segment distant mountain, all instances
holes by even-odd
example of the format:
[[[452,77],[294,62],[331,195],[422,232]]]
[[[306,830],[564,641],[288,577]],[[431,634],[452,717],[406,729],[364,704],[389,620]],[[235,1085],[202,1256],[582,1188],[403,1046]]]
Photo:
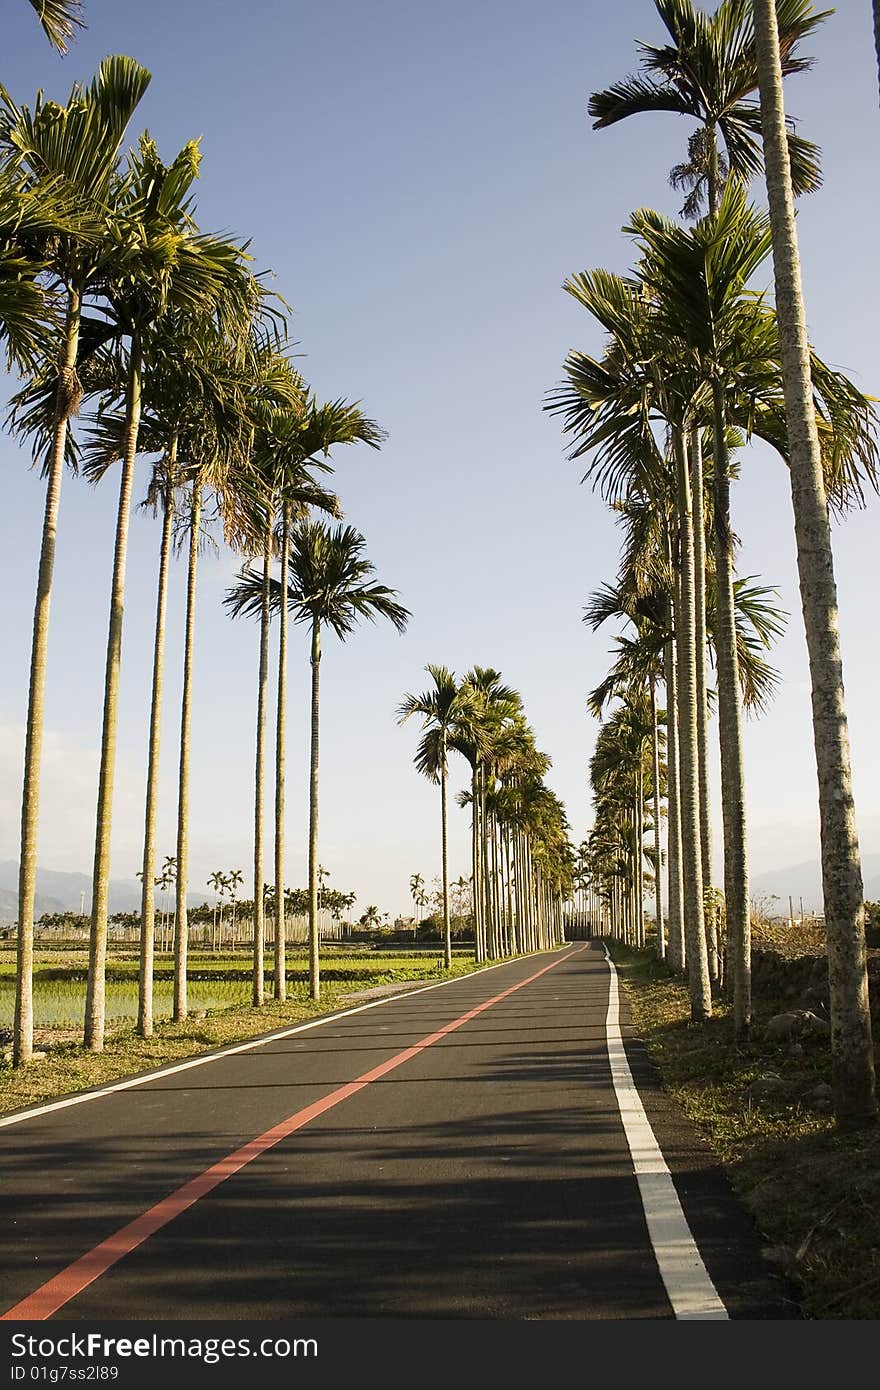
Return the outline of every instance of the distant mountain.
[[[92,881],[86,874],[38,868],[36,911],[38,916],[44,912],[81,911],[88,913],[91,909]],[[19,861],[0,861],[0,926],[17,920]],[[111,880],[109,888],[109,913],[126,912],[139,912],[141,905],[141,886],[137,879],[124,880]],[[206,900],[213,901],[209,894],[196,895],[190,894],[187,903],[194,908]]]
[[[0,926],[5,926],[15,923],[17,919],[18,892],[2,888],[0,892]],[[64,910],[64,904],[58,899],[41,894],[36,895],[36,912],[38,916],[46,912],[59,912]]]
[[[779,896],[779,913],[788,912],[788,897],[791,896],[795,912],[799,911],[799,905],[802,897],[805,910],[821,912],[822,906],[821,871],[818,859],[754,874],[751,879],[751,894],[753,898],[769,897],[774,894]],[[862,856],[862,867],[865,900],[870,901],[880,900],[880,854],[868,854]]]

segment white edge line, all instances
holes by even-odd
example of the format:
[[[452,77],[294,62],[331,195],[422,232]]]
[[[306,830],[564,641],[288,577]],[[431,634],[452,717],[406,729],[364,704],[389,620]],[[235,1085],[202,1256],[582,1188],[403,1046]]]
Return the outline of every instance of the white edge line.
[[[425,985],[349,1008],[338,1009],[334,1012],[289,1028],[272,1032],[239,1044],[232,1045],[217,1051],[211,1051],[183,1062],[158,1068],[101,1088],[77,1093],[62,1099],[0,1117],[0,1128],[9,1127],[60,1110],[95,1100],[146,1084],[161,1077],[172,1075],[219,1060],[225,1057],[252,1050],[357,1013],[419,993],[426,992],[483,974],[513,962],[506,960],[493,965],[429,985]],[[528,954],[546,954],[546,951]]]
[[[646,1114],[628,1063],[619,1023],[619,1001],[617,972],[607,946],[603,943],[610,974],[606,1029],[607,1045],[613,1083],[645,1214],[649,1237],[676,1320],[727,1320],[729,1315],[707,1271],[687,1221],[666,1162]]]

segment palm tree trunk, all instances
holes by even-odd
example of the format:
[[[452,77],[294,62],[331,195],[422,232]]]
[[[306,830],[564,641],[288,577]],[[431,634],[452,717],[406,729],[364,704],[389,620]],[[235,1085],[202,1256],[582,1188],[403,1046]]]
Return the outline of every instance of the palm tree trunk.
[[[482,896],[482,883],[480,869],[479,838],[479,794],[476,768],[472,771],[471,788],[472,830],[472,871],[475,944],[475,959],[478,963],[483,962],[486,958]]]
[[[445,727],[441,732],[441,823],[442,883],[444,945],[444,963],[447,970],[451,969],[451,928],[449,910],[448,869],[448,835],[447,812],[447,761],[446,732]]]
[[[508,921],[509,949],[512,954],[519,954],[520,950],[518,928],[514,906],[512,848],[512,832],[509,825],[504,827],[503,835],[506,871],[506,897]]]
[[[282,509],[282,527],[280,589],[282,598],[279,623],[279,656],[277,690],[275,810],[275,871],[277,910],[274,993],[276,999],[283,1001],[286,997],[286,936],[284,890],[285,745],[286,689],[288,614],[287,599],[289,544],[289,506],[285,503]]]
[[[81,294],[73,289],[69,296],[62,358],[56,395],[54,434],[46,495],[34,613],[22,796],[19,878],[17,956],[13,1054],[15,1067],[31,1060],[33,1052],[33,951],[41,763],[45,707],[49,622],[61,485],[63,477],[68,420],[78,407],[79,385],[76,370],[81,311]]]
[[[496,959],[496,933],[492,897],[492,884],[489,865],[489,852],[488,845],[489,831],[487,805],[487,768],[481,764],[480,771],[481,844],[481,852],[485,910],[487,958]]]
[[[254,846],[254,914],[253,1005],[259,1008],[264,1002],[265,903],[264,898],[264,793],[266,713],[270,619],[269,585],[271,545],[271,518],[267,523],[264,544],[261,608],[256,741],[255,764]]]
[[[84,1045],[92,1052],[103,1050],[105,1014],[105,964],[106,958],[113,789],[116,753],[127,544],[141,407],[141,357],[137,343],[133,341],[130,354],[125,445],[117,520],[105,676],[103,721],[98,790]]]
[[[319,693],[321,652],[319,620],[314,619],[312,625],[311,656],[311,728],[310,761],[309,836],[309,942],[310,964],[310,997],[317,1001],[320,997],[320,973],[318,919],[318,802],[319,780]]]
[[[735,623],[733,543],[730,521],[730,480],[726,438],[726,412],[723,388],[717,381],[713,387],[715,422],[715,505],[716,637],[719,732],[721,760],[724,872],[727,929],[727,980],[733,991],[735,1032],[740,1037],[746,1037],[751,1023],[751,946],[749,878],[740,684]]]
[[[694,575],[693,512],[684,436],[676,430],[675,444],[680,544],[681,599],[676,623],[679,697],[679,740],[681,773],[680,800],[682,839],[682,874],[687,974],[693,1022],[711,1017],[711,998],[705,935],[699,813],[699,784],[697,742],[696,671],[694,609]]]
[[[637,901],[637,944],[640,949],[645,945],[644,898],[644,779],[640,747],[639,753],[637,804],[637,823],[636,832],[637,854]]]
[[[166,466],[169,473],[163,491],[163,522],[159,557],[147,776],[145,806],[145,826],[142,868],[142,893],[138,1011],[137,1032],[141,1038],[150,1038],[153,1032],[153,972],[155,921],[156,820],[158,800],[159,766],[168,576],[174,512],[173,472],[177,453],[177,436],[172,441]]]
[[[789,464],[801,597],[810,666],[814,740],[818,777],[824,906],[829,975],[834,1106],[838,1126],[853,1127],[874,1122],[877,1112],[865,951],[862,878],[852,790],[836,591],[827,503],[812,399],[810,364],[787,145],[776,13],[773,0],[753,0],[767,186],[770,212],[789,449]]]
[[[699,776],[699,807],[703,886],[706,891],[712,885],[712,858],[708,742],[706,603],[706,553],[704,483],[701,430],[695,425],[691,431],[691,470],[693,493],[695,604],[695,641],[697,692],[697,737]],[[710,980],[714,982],[719,979],[719,963],[714,913],[704,910]]]
[[[684,943],[681,862],[681,842],[679,782],[678,725],[678,696],[676,671],[675,640],[671,639],[664,645],[664,661],[667,707],[667,793],[668,815],[667,819],[668,921],[667,957],[673,969],[680,972],[684,967]]]
[[[191,520],[184,650],[179,769],[175,937],[174,942],[174,992],[173,1017],[176,1022],[187,1018],[187,964],[188,942],[187,898],[188,886],[190,747],[196,587],[202,494],[201,479],[197,478],[193,483],[191,498]],[[220,929],[222,945],[222,908],[221,904]]]
[[[659,725],[656,698],[656,685],[653,677],[650,682],[650,694],[652,725],[653,797],[655,865],[655,891],[657,938],[657,953],[660,959],[665,958],[666,948],[663,914],[662,891],[662,861],[661,836]]]

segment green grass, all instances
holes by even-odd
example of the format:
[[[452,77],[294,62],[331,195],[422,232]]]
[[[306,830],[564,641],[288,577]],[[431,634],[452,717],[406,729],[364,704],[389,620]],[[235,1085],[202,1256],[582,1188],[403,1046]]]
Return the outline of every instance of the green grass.
[[[86,951],[70,951],[60,957],[55,953],[39,952],[34,969],[34,1026],[38,1031],[76,1029],[83,1024],[88,960]],[[427,978],[437,973],[437,956],[368,951],[357,953],[328,950],[321,963],[322,983],[328,986],[345,983],[364,987]],[[216,1010],[250,1002],[252,972],[245,954],[194,953],[188,959],[188,1000],[191,1010]],[[106,971],[106,1016],[109,1027],[136,1019],[138,1006],[138,959],[131,953],[110,958]],[[156,1018],[171,1017],[173,1000],[173,958],[167,954],[156,957],[154,973],[154,1013]],[[12,1028],[15,998],[15,961],[10,951],[0,953],[0,1028]],[[293,993],[308,982],[308,956],[297,950],[288,953],[286,977]],[[267,977],[275,970],[271,953],[266,962]]]
[[[812,1318],[877,1319],[880,1315],[880,1127],[847,1134],[838,1133],[829,1114],[818,1107],[811,1094],[818,1082],[830,1082],[830,1056],[827,1041],[778,1045],[764,1038],[760,1022],[792,1005],[790,1001],[761,996],[755,1000],[756,1026],[748,1043],[736,1043],[727,1005],[716,1000],[714,1019],[701,1027],[690,1024],[687,990],[652,954],[609,943],[637,1030],[657,1066],[666,1089],[678,1101],[716,1153],[737,1190],[753,1212],[769,1252],[801,1292],[803,1307]],[[749,1084],[768,1072],[777,1072],[786,1083],[784,1092],[769,1101],[750,1098]]]

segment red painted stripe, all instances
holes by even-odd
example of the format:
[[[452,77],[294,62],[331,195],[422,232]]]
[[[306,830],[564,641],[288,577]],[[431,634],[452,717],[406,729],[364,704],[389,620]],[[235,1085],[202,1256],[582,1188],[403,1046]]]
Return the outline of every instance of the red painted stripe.
[[[485,1001],[426,1037],[282,1121],[202,1172],[76,1260],[0,1316],[0,1320],[45,1320],[68,1303],[125,1256],[234,1174],[293,1133],[373,1082],[380,1079],[452,1032],[554,968],[572,953],[567,953],[527,978]]]

